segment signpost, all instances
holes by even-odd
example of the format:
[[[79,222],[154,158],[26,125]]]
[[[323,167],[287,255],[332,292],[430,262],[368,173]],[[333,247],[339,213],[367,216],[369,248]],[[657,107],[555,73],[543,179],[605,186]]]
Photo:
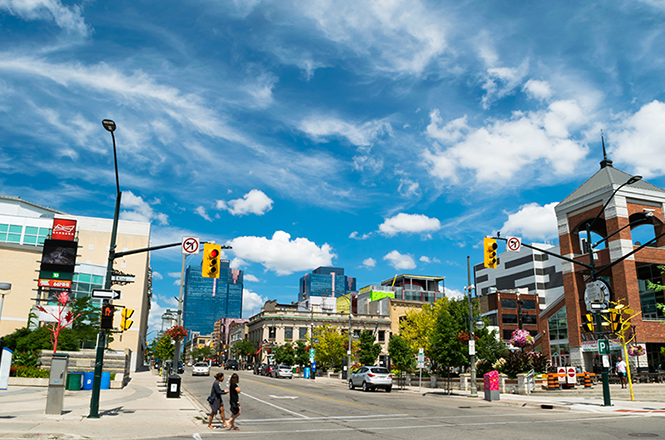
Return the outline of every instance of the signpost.
[[[417,359],[417,363],[419,370],[419,391],[420,393],[422,378],[422,370],[424,366],[424,350],[423,348],[419,348],[418,358]]]
[[[93,289],[91,297],[95,299],[110,300],[121,300],[121,291],[117,290],[105,289]]]
[[[576,371],[574,367],[570,366],[566,368],[567,380],[567,384],[570,385],[574,386],[576,383]]]

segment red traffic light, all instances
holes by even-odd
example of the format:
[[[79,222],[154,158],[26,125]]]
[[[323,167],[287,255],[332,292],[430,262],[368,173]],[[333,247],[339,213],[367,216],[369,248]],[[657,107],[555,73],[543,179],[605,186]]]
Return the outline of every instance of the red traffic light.
[[[215,258],[219,255],[219,251],[216,249],[212,249],[209,254],[211,258]]]

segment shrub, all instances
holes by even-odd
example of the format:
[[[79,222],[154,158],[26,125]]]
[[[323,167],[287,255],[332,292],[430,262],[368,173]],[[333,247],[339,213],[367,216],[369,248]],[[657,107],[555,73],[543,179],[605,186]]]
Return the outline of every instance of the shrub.
[[[50,374],[50,370],[33,367],[10,367],[10,377],[38,378],[49,378]]]
[[[26,350],[28,351],[15,352],[12,358],[12,365],[18,367],[37,367],[40,365],[38,352],[35,350]]]

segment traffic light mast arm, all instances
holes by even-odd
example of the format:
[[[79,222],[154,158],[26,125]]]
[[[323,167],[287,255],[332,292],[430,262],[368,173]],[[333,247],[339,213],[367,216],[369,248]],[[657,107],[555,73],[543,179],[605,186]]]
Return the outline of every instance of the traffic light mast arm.
[[[129,255],[163,249],[173,247],[180,246],[183,244],[180,242],[174,243],[150,247],[127,251],[121,252],[116,252],[114,255],[114,259],[123,257]],[[221,246],[222,249],[232,249],[232,246]],[[204,244],[207,242],[203,242],[200,244]]]
[[[572,263],[580,265],[586,268],[591,270],[595,270],[594,266],[563,256],[549,251],[538,248],[522,242],[521,245],[530,249],[536,250],[543,253]],[[495,239],[500,240],[507,241],[507,239],[502,237],[492,237]]]

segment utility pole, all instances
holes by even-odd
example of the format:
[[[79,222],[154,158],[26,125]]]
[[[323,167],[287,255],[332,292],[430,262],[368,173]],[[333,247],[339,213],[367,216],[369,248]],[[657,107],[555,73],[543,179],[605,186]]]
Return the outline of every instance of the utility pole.
[[[467,266],[468,284],[466,288],[468,296],[469,320],[469,346],[470,368],[470,397],[477,397],[476,369],[475,368],[475,334],[474,327],[475,323],[473,317],[472,296],[471,292],[475,289],[471,283],[470,260],[470,256],[467,256]]]

